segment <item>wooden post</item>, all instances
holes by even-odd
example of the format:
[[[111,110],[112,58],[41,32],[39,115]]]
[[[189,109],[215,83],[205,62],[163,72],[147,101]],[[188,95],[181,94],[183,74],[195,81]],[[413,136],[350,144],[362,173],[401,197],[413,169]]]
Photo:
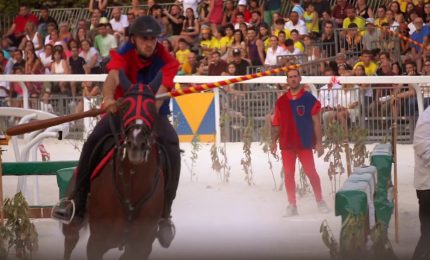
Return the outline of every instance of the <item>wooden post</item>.
[[[3,178],[2,171],[2,153],[3,151],[1,146],[9,144],[8,143],[8,139],[0,137],[0,225],[2,225],[4,224],[3,205],[3,193],[2,176]]]
[[[394,164],[393,168],[394,182],[393,186],[394,198],[394,207],[395,229],[395,242],[399,244],[399,223],[398,202],[398,186],[397,165],[397,115],[398,111],[397,106],[397,96],[395,92],[394,96],[394,100],[392,108],[393,113],[392,134],[392,141],[391,139],[392,147],[392,152],[393,164]]]

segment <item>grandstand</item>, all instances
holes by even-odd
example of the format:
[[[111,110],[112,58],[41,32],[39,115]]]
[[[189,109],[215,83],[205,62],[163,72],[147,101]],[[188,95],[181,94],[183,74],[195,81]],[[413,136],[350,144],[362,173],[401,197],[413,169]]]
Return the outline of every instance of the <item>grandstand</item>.
[[[160,41],[182,63],[177,75],[193,75],[234,76],[257,72],[294,63],[302,64],[302,74],[309,76],[387,76],[402,75],[417,76],[430,74],[430,54],[427,50],[430,16],[423,3],[409,4],[405,1],[374,0],[338,1],[333,0],[293,1],[267,0],[236,1],[225,0],[221,10],[209,10],[208,1],[195,1],[195,5],[189,6],[193,12],[188,12],[181,2],[138,5],[108,6],[102,10],[93,7],[83,8],[47,8],[33,9],[29,6],[21,6],[18,14],[0,16],[0,30],[3,39],[0,54],[0,73],[5,74],[88,74],[103,73],[108,57],[109,50],[100,43],[105,38],[100,36],[99,27],[106,25],[108,34],[114,36],[116,43],[110,48],[119,48],[128,40],[127,27],[138,15],[147,14],[154,16],[165,27]],[[395,85],[356,84],[341,86],[340,94],[346,93],[351,86],[356,93],[359,106],[349,120],[348,127],[358,126],[370,129],[369,140],[380,140],[385,137],[385,127],[394,121],[392,111],[393,97],[398,98],[398,109],[394,112],[400,127],[400,141],[411,142],[415,123],[418,114],[417,97],[423,98],[424,108],[430,104],[430,92],[426,84],[421,84],[418,89]],[[264,127],[266,115],[272,111],[278,92],[283,88],[282,84],[250,84],[238,86],[235,93],[221,92],[221,101],[225,104],[234,104],[238,121],[232,117],[228,126],[226,139],[230,141],[240,141],[246,119],[253,118],[256,128]],[[82,110],[82,97],[95,97],[100,94],[101,82],[24,82],[29,91],[31,108],[48,109],[58,114],[67,114]],[[16,82],[0,82],[0,88],[9,90],[0,92],[1,106],[22,106],[22,85]],[[220,52],[222,60],[233,69],[218,72],[212,65],[212,52]],[[82,125],[77,122],[74,128],[75,138],[82,138]],[[75,45],[79,50],[79,57],[72,57],[71,49]],[[325,96],[318,90],[329,82],[315,85],[319,97]],[[254,39],[249,34],[249,28],[255,28],[257,35]],[[56,64],[65,67],[60,72],[55,70]],[[56,51],[61,54],[56,61],[52,59]],[[261,136],[256,132],[253,140],[258,140]],[[84,59],[83,66],[75,61]],[[23,21],[23,16],[32,18]]]

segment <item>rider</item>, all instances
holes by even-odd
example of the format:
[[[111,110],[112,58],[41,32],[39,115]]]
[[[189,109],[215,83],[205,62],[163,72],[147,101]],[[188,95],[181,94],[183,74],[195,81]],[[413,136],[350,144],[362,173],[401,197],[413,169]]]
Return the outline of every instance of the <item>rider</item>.
[[[162,74],[162,83],[157,94],[165,93],[174,87],[173,79],[179,69],[179,62],[156,40],[162,31],[160,24],[151,16],[140,16],[129,28],[130,40],[117,51],[110,51],[111,60],[107,65],[108,74],[103,87],[103,105],[110,113],[116,113],[118,109],[116,100],[123,95],[122,90],[119,86],[119,70],[123,70],[132,83],[140,83],[147,84],[153,80],[160,70]],[[180,171],[180,153],[178,137],[168,118],[169,110],[169,100],[157,101],[159,116],[154,126],[158,142],[165,146],[169,158],[170,166],[169,180],[165,192],[165,205],[162,218],[159,223],[158,240],[163,247],[168,247],[174,238],[175,228],[171,218],[171,208],[178,186]],[[85,213],[87,196],[90,188],[90,176],[96,165],[89,165],[90,158],[101,153],[98,143],[104,137],[112,133],[109,117],[105,116],[99,122],[83,146],[78,166],[78,172],[75,189],[70,199],[74,201],[76,208],[76,212],[73,221],[82,222]],[[67,206],[56,206],[53,211],[53,217],[62,220],[71,220],[73,208],[72,203],[62,203]],[[116,127],[120,124],[115,121]]]

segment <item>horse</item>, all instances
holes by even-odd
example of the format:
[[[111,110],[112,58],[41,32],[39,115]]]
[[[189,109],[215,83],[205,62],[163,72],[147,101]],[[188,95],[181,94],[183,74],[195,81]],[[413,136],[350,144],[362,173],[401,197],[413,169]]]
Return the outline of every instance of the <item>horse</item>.
[[[119,259],[147,259],[152,251],[152,246],[157,234],[158,224],[163,212],[165,179],[163,172],[163,162],[166,157],[162,148],[156,141],[153,125],[158,116],[155,101],[155,94],[161,84],[161,72],[150,84],[131,84],[124,72],[120,71],[120,84],[125,94],[119,109],[120,120],[123,125],[119,134],[113,136],[114,146],[103,159],[107,164],[99,164],[92,175],[90,194],[88,198],[86,224],[75,225],[73,223],[63,225],[63,232],[65,239],[64,259],[69,259],[79,239],[79,231],[83,225],[89,224],[90,236],[87,245],[87,258],[91,260],[103,259],[103,255],[112,248],[118,248],[125,251]],[[69,190],[73,189],[72,185]]]

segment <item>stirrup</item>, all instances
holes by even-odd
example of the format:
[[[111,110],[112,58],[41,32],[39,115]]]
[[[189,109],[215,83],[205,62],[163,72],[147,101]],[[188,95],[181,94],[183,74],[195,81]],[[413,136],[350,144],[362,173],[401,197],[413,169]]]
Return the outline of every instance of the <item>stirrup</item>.
[[[158,240],[160,244],[163,248],[168,248],[171,244],[176,235],[176,229],[175,225],[171,219],[172,218],[162,218],[159,222],[158,226],[157,237]],[[171,236],[169,237],[164,236],[165,234],[166,233],[163,234],[161,226],[162,226],[166,227],[168,224],[169,231]]]
[[[59,221],[64,224],[70,224],[74,218],[75,217],[76,209],[76,205],[73,199],[62,198],[57,204],[52,207],[51,214],[51,218],[52,218]],[[62,203],[66,203],[69,202],[72,204],[72,213],[69,219],[61,218],[62,217],[55,214],[54,213],[54,209],[59,208],[61,208],[62,204]],[[63,207],[65,207],[64,205]]]

